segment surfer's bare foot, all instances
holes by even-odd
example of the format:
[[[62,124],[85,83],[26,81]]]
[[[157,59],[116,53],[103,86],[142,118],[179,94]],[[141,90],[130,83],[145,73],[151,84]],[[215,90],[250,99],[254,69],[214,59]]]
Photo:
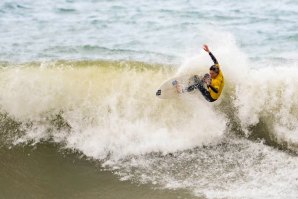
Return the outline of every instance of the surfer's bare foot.
[[[183,91],[182,87],[179,83],[177,80],[176,89],[178,93],[183,93]]]
[[[208,73],[204,75],[202,83],[206,83],[208,86],[211,82],[211,79],[209,74]]]

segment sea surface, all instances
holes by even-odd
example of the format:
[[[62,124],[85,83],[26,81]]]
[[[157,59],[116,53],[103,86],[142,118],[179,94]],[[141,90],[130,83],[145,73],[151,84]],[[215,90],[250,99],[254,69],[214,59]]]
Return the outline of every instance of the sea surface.
[[[298,0],[242,0],[165,0],[140,1],[134,0],[123,1],[117,0],[1,0],[0,5],[0,198],[47,198],[160,199],[259,199],[294,199],[298,197]],[[207,73],[212,61],[202,47],[206,43],[220,63],[225,79],[225,85],[221,98],[214,103],[207,103],[198,92],[167,100],[158,99],[154,94],[162,82],[176,75],[192,73]]]

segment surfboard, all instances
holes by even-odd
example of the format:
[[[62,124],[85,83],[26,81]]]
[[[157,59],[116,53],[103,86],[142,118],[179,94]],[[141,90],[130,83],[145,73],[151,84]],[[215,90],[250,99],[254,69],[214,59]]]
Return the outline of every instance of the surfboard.
[[[189,75],[184,75],[175,77],[168,80],[164,82],[156,92],[156,96],[161,99],[167,99],[179,97],[181,95],[192,92],[195,89],[187,89],[194,85],[200,81],[202,81],[204,77],[202,76],[191,74],[187,74]],[[206,73],[205,77],[205,78],[209,78],[206,75],[210,75]]]

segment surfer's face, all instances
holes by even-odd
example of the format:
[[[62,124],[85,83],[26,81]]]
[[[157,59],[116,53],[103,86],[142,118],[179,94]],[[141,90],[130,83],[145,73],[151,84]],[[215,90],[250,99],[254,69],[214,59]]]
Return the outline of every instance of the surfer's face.
[[[214,78],[218,75],[215,71],[211,70],[210,69],[210,73],[209,71],[211,78]]]

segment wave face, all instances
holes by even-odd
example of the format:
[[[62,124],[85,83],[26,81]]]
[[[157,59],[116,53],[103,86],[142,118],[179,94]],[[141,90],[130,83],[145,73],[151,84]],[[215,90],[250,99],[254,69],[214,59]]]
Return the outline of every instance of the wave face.
[[[11,146],[19,144],[34,144],[42,142],[58,142],[63,148],[78,151],[88,157],[101,161],[103,166],[114,171],[124,180],[155,184],[168,188],[186,188],[192,190],[195,195],[214,198],[229,197],[261,197],[268,198],[278,195],[285,197],[297,195],[297,183],[288,183],[297,181],[297,150],[298,139],[297,125],[298,111],[297,90],[298,82],[295,78],[297,68],[268,67],[249,69],[245,67],[245,57],[240,53],[235,57],[244,59],[238,66],[241,70],[234,70],[227,65],[222,65],[226,79],[226,84],[223,95],[220,100],[212,104],[207,102],[197,93],[170,100],[161,100],[155,97],[155,91],[164,80],[173,76],[194,71],[202,71],[209,59],[207,55],[190,59],[179,68],[135,62],[109,61],[66,61],[22,64],[17,66],[6,65],[1,68],[0,79],[1,134],[1,146]],[[291,155],[273,148],[281,148],[295,153]],[[223,57],[225,52],[218,48],[218,54]],[[246,138],[262,140],[260,141],[250,141]],[[237,61],[230,58],[230,62]]]
[[[96,62],[51,63],[54,65],[27,66],[3,69],[1,73],[1,93],[1,106],[2,114],[20,124],[20,128],[23,132],[14,139],[15,143],[31,141],[36,142],[46,139],[52,139],[56,142],[63,142],[68,147],[80,150],[86,155],[101,159],[108,156],[119,157],[132,154],[140,154],[157,151],[162,151],[166,152],[194,147],[203,143],[209,143],[213,138],[223,134],[225,127],[224,116],[219,116],[213,111],[211,106],[205,106],[206,102],[193,103],[192,98],[186,103],[181,100],[160,101],[154,94],[156,89],[163,80],[175,73],[172,69],[159,69],[153,66],[147,66],[141,63],[123,62],[108,62],[100,61]],[[220,121],[219,125],[210,128],[215,118]],[[204,121],[205,125],[198,126],[198,121]]]

